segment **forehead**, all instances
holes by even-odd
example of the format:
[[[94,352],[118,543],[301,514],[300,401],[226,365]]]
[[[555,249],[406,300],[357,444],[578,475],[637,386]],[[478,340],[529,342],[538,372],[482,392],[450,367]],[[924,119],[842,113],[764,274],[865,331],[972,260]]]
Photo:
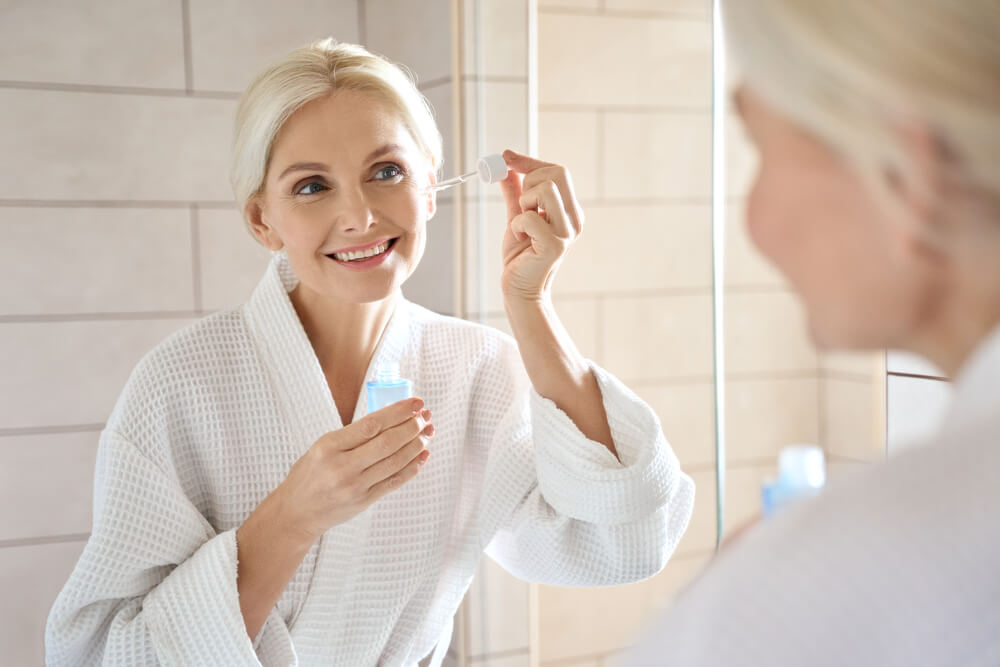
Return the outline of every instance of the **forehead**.
[[[354,91],[344,90],[311,101],[301,107],[286,121],[275,141],[272,154],[274,162],[290,162],[305,158],[329,162],[337,158],[360,161],[375,149],[386,144],[398,144],[408,152],[417,153],[418,149],[398,112],[372,95]]]

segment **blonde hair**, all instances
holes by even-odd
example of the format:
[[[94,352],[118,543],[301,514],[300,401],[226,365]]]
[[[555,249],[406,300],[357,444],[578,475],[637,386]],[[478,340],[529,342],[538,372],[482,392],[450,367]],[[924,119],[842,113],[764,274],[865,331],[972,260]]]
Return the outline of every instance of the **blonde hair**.
[[[442,160],[442,139],[427,101],[417,88],[411,75],[401,67],[356,45],[343,43],[327,38],[297,49],[263,71],[254,79],[241,97],[235,122],[230,179],[236,199],[244,216],[247,201],[262,190],[269,165],[274,141],[282,127],[294,112],[310,101],[341,90],[349,90],[371,94],[395,111],[435,170],[439,170]]]
[[[749,86],[775,107],[848,158],[874,181],[887,172],[909,177],[918,188],[924,182],[909,163],[899,136],[912,125],[929,131],[946,159],[947,186],[955,186],[994,207],[1000,198],[1000,132],[997,128],[1000,100],[1000,5],[994,0],[840,0],[833,2],[805,0],[723,0],[723,25],[737,66]]]

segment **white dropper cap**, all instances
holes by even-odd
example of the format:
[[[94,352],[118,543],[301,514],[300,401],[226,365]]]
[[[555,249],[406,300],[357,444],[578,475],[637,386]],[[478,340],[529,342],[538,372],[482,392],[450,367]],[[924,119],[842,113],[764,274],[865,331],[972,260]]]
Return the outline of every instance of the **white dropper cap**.
[[[488,184],[492,184],[497,183],[505,179],[508,173],[508,168],[506,162],[501,154],[491,154],[479,159],[477,166],[478,175],[481,181]]]

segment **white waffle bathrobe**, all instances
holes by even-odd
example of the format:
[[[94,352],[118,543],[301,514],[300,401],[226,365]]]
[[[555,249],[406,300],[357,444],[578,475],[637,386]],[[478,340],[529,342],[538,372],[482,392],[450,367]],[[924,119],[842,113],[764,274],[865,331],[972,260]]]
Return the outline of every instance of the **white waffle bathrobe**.
[[[659,572],[677,544],[691,516],[694,488],[665,440],[655,414],[615,378],[595,367],[620,462],[601,444],[588,440],[555,404],[532,391],[513,339],[489,328],[438,315],[399,298],[367,375],[383,360],[396,360],[435,416],[431,457],[419,475],[351,520],[331,529],[312,547],[253,643],[247,635],[238,602],[236,529],[321,434],[343,427],[325,378],[287,294],[297,282],[284,254],[279,252],[246,306],[212,315],[168,338],[137,365],[102,434],[96,468],[92,536],[49,616],[46,632],[47,662],[52,665],[112,664],[117,665],[412,665],[449,640],[452,620],[484,551],[516,577],[556,585],[609,585],[637,581]],[[363,391],[354,418],[367,413]]]

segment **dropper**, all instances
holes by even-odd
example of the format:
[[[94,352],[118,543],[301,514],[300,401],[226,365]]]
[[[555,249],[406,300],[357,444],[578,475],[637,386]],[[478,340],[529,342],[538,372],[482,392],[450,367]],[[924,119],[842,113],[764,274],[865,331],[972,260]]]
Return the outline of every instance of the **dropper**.
[[[507,165],[501,154],[492,154],[478,159],[477,170],[448,179],[431,185],[426,188],[426,192],[438,192],[455,186],[465,182],[476,176],[484,183],[489,184],[498,183],[506,178],[508,171]]]

